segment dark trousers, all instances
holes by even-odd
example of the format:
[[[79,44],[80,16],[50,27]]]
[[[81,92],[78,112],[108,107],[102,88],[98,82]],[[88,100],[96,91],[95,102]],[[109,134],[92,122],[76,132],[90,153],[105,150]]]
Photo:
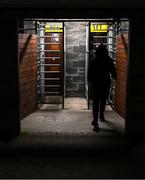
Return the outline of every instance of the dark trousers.
[[[109,91],[107,87],[106,87],[102,89],[92,88],[92,94],[93,100],[92,98],[93,102],[93,119],[94,121],[98,121],[98,115],[102,116],[104,113],[105,109],[106,101],[108,97],[108,91]]]

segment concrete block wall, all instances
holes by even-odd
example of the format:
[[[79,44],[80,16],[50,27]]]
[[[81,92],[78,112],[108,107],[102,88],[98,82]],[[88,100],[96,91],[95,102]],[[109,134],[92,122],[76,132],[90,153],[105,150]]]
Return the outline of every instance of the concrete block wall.
[[[37,110],[37,48],[36,35],[24,34],[19,34],[18,41],[19,39],[18,47],[19,45],[19,81],[20,99],[20,119],[22,119],[32,113]]]
[[[66,71],[65,73],[66,81],[65,96],[68,97],[84,97],[85,95],[85,61],[86,41],[86,29],[85,22],[67,22],[65,23],[66,29]]]
[[[127,77],[127,73],[128,55],[128,34],[124,34],[122,35],[117,35],[116,40],[116,61],[117,79],[115,89],[115,108],[116,112],[118,112],[121,116],[125,118],[126,110],[126,95]]]

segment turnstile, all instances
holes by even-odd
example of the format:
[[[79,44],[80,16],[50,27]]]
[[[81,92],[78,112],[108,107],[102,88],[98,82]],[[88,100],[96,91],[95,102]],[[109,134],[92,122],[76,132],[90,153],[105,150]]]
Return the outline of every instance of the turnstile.
[[[62,109],[64,106],[64,64],[63,66],[64,61],[63,40],[64,36],[63,32],[63,23],[61,22],[39,22],[41,21],[37,22],[37,27],[38,47],[38,89],[39,103],[50,103],[51,100],[52,102],[52,97],[56,96],[55,97],[55,103],[57,102],[62,104]]]
[[[90,22],[89,25],[89,53],[91,50],[91,48],[96,47],[100,44],[102,43],[107,46],[108,51],[111,58],[115,61],[116,61],[116,44],[117,26],[117,22],[103,22],[100,21],[96,22]],[[107,102],[109,104],[114,108],[114,104],[115,88],[115,83],[113,79],[111,79],[111,83],[109,95]],[[90,106],[91,96],[91,90],[88,84],[86,84],[88,91],[87,102],[88,100],[88,110]],[[88,62],[90,58],[88,56]]]

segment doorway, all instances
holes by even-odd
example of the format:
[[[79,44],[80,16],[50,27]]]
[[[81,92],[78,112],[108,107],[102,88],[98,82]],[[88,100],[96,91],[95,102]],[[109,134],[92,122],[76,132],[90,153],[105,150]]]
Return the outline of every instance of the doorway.
[[[23,32],[20,36],[21,42],[25,42],[24,44],[20,43],[21,55],[21,62],[25,63],[20,67],[25,66],[25,71],[26,72],[29,66],[25,61],[24,57],[30,57],[28,63],[32,62],[31,67],[26,74],[20,70],[21,74],[25,82],[21,82],[21,104],[21,113],[25,113],[22,117],[22,119],[38,109],[42,112],[47,112],[56,123],[57,119],[56,111],[63,120],[67,115],[61,112],[69,110],[76,114],[79,110],[83,113],[90,113],[89,117],[91,118],[91,100],[89,92],[89,87],[87,81],[87,71],[89,58],[90,44],[92,43],[96,46],[101,42],[107,45],[110,55],[118,66],[117,70],[121,77],[126,79],[127,69],[125,73],[124,69],[127,65],[121,65],[127,63],[128,55],[127,51],[128,47],[128,41],[127,37],[128,31],[128,27],[127,20],[124,20],[117,22],[112,19],[80,20],[54,20],[56,21],[34,19],[32,20],[25,20]],[[107,102],[106,111],[107,116],[110,117],[109,113],[115,111],[125,118],[125,109],[121,108],[125,106],[125,99],[126,81],[122,85],[122,81],[119,77],[116,83],[112,82],[109,98]],[[25,53],[28,47],[29,55]],[[126,53],[126,59],[124,59],[124,53]],[[55,110],[59,110],[62,114],[60,114]],[[29,90],[33,88],[33,92]],[[124,98],[122,102],[122,94]],[[95,27],[93,32],[92,27]],[[50,111],[53,111],[53,116]],[[120,61],[116,61],[120,58]],[[121,120],[124,124],[125,122]],[[27,80],[25,74],[27,76]]]

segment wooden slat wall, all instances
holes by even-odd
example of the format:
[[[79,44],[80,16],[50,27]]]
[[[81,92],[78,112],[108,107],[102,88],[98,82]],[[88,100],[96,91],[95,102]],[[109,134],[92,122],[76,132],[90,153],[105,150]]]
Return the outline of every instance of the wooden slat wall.
[[[117,38],[117,49],[116,47],[117,53],[116,67],[117,73],[117,78],[115,92],[115,108],[116,112],[118,112],[121,116],[125,118],[125,114],[126,108],[125,110],[126,102],[126,87],[127,73],[128,55],[128,35],[126,34],[122,35],[118,35]]]
[[[20,96],[20,119],[22,119],[32,113],[37,110],[37,50],[36,35],[24,34],[19,34],[19,78]]]

